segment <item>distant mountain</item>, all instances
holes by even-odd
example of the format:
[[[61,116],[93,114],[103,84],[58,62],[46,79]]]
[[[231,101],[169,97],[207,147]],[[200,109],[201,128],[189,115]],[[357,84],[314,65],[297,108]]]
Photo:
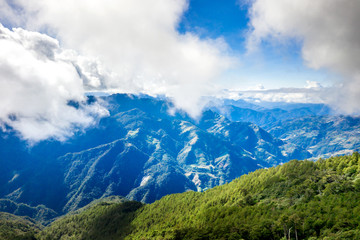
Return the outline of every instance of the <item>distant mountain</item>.
[[[338,115],[329,106],[322,104],[290,103],[272,103],[268,102],[250,103],[240,100],[236,101],[232,100],[224,100],[219,102],[210,104],[209,108],[213,111],[225,116],[231,121],[249,122],[260,126],[275,138],[283,140],[286,145],[286,150],[290,152],[291,146],[301,146],[312,155],[292,155],[293,158],[300,159],[308,158],[317,159],[320,157],[328,157],[349,154],[360,149],[360,136],[359,132],[360,124],[359,117]],[[293,148],[295,152],[299,151]]]
[[[305,159],[312,156],[311,154],[300,147],[296,145],[287,143],[274,137],[263,129],[252,123],[246,122],[233,122],[228,120],[223,116],[217,114],[211,111],[204,112],[203,117],[199,124],[199,126],[218,137],[232,143],[232,145],[244,148],[246,151],[251,152],[256,159],[260,159],[265,162],[264,167],[274,166],[283,163],[291,159]]]
[[[262,102],[255,104],[246,102],[243,100],[233,101],[235,100],[224,100],[220,101],[218,100],[209,104],[208,108],[226,117],[231,121],[250,122],[267,129],[277,122],[309,116],[319,116],[334,115],[334,111],[329,106],[322,104],[289,103],[276,103]]]
[[[310,152],[314,157],[327,157],[339,155],[349,154],[360,149],[360,117],[342,116],[309,116],[307,117],[299,118],[280,122],[269,128],[269,132],[274,136],[292,144],[304,146],[304,148]]]
[[[116,194],[125,196],[130,199],[146,202],[152,202],[167,194],[191,190],[200,191],[228,182],[243,174],[261,167],[269,167],[289,160],[292,153],[284,154],[285,144],[281,141],[274,139],[262,129],[248,124],[233,126],[231,122],[214,113],[205,114],[198,126],[188,121],[173,119],[155,118],[138,109],[133,109],[113,116],[116,120],[117,124],[127,131],[126,135],[115,141],[76,153],[69,153],[57,159],[64,171],[64,182],[67,194],[64,211],[72,210],[85,205],[91,200]],[[231,134],[225,137],[222,132],[216,131],[209,124],[217,125]],[[308,156],[307,152],[300,148],[296,148],[301,155]],[[220,125],[217,119],[223,119]],[[240,133],[238,129],[246,129]],[[234,137],[240,140],[233,141]]]
[[[120,203],[98,203],[78,213],[65,216],[54,222],[37,235],[37,239],[178,239],[242,239],[246,240],[279,239],[360,239],[360,220],[359,215],[360,207],[359,154],[355,153],[350,156],[332,158],[315,162],[294,160],[277,167],[258,170],[235,180],[228,184],[211,189],[202,193],[190,192],[165,196],[160,200],[153,203],[144,205],[138,202],[131,201]]]
[[[229,182],[237,177],[262,167],[269,167],[286,162],[294,158],[304,159],[311,156],[305,149],[275,138],[261,128],[251,123],[233,122],[213,111],[207,111],[199,121],[195,121],[180,111],[172,115],[168,112],[173,106],[167,101],[145,96],[118,94],[102,98],[109,108],[110,116],[102,119],[96,127],[84,132],[79,132],[71,139],[64,143],[53,141],[42,142],[29,149],[12,134],[3,134],[2,140],[3,146],[10,145],[8,150],[1,149],[1,160],[8,168],[0,170],[5,173],[1,178],[0,197],[7,198],[17,202],[23,202],[35,206],[43,204],[59,213],[77,209],[96,199],[114,195],[121,195],[131,199],[146,202],[152,202],[168,194],[189,191],[202,191]],[[97,99],[89,98],[89,104]]]

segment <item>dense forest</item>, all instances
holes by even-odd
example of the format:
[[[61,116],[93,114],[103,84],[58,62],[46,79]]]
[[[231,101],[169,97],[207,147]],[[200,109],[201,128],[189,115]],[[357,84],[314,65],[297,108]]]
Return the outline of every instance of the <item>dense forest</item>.
[[[22,217],[16,216],[15,215],[3,212],[0,212],[0,239],[3,240],[31,240],[36,239],[35,234],[39,232],[42,227],[42,226],[37,223],[33,220],[26,217]]]
[[[241,177],[227,184],[200,193],[190,191],[185,193],[169,195],[151,204],[144,204],[133,201],[109,201],[99,202],[74,213],[69,214],[55,221],[41,231],[33,230],[34,239],[255,239],[360,239],[360,167],[359,154],[355,153],[350,156],[334,157],[325,160],[321,159],[315,162],[294,160],[277,167],[259,170]]]

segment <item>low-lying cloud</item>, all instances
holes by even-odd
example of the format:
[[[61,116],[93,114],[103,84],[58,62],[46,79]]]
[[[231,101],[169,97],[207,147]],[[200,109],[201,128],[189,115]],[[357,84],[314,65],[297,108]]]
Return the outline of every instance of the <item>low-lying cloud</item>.
[[[86,100],[84,96],[85,91],[83,85],[83,81],[79,76],[72,62],[62,57],[62,51],[57,40],[42,34],[28,31],[18,28],[12,31],[0,25],[0,126],[5,130],[10,127],[18,131],[24,139],[31,141],[38,141],[50,138],[61,140],[65,139],[73,134],[75,128],[79,130],[94,124],[98,118],[107,114],[107,110],[95,103],[90,105],[83,104]],[[70,101],[75,101],[81,103],[77,109],[67,103]]]
[[[360,67],[360,33],[358,29],[360,20],[360,1],[348,0],[319,0],[315,1],[309,0],[294,1],[282,0],[251,0],[250,17],[251,30],[248,40],[248,49],[251,51],[260,46],[263,41],[273,41],[281,43],[286,43],[294,40],[301,44],[302,48],[302,56],[307,66],[316,69],[326,69],[336,74],[341,81],[336,83],[328,99],[329,103],[335,105],[344,112],[351,113],[360,111]]]
[[[307,81],[305,86],[301,88],[290,88],[268,89],[256,89],[243,91],[235,90],[227,90],[222,92],[218,97],[221,98],[237,100],[242,99],[251,102],[270,102],[293,103],[320,103],[325,104],[329,102],[331,97],[331,93],[336,90],[331,87],[325,87],[321,86],[318,82],[312,81]]]

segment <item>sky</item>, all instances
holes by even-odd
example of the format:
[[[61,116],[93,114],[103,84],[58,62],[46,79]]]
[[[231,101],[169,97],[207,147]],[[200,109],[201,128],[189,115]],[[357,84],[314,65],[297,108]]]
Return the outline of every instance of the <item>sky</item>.
[[[192,117],[197,118],[206,104],[202,96],[241,98],[253,95],[261,101],[312,102],[329,104],[342,113],[351,114],[359,113],[360,79],[360,34],[358,30],[360,2],[356,0],[211,0],[61,0],[0,0],[0,126],[4,129],[10,127],[18,131],[25,140],[39,141],[50,138],[64,140],[71,136],[75,129],[90,127],[109,113],[103,104],[86,104],[85,94],[90,92],[127,93],[143,93],[155,96],[164,95],[170,98],[177,108],[187,111]],[[68,104],[72,100],[80,103],[79,108],[75,108]]]
[[[260,84],[266,88],[299,87],[304,87],[307,81],[316,81],[325,86],[331,84],[325,71],[315,71],[304,66],[302,61],[300,48],[296,42],[291,41],[280,47],[269,44],[262,45],[261,53],[247,54],[248,50],[246,44],[248,34],[250,30],[249,8],[246,1],[238,1],[228,0],[222,1],[192,0],[187,11],[183,15],[178,28],[179,32],[184,32],[188,31],[193,32],[204,38],[210,37],[215,38],[223,37],[231,49],[239,58],[240,64],[235,68],[230,70],[223,78],[219,79],[218,84],[225,88],[246,90],[257,88]]]

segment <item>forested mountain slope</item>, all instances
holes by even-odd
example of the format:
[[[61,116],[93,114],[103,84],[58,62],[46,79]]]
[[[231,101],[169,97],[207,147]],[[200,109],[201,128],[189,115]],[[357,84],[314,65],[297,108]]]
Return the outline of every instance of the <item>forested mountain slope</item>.
[[[151,204],[144,205],[136,202],[127,202],[119,204],[98,204],[76,215],[66,216],[56,221],[38,235],[38,239],[216,239],[326,239],[358,239],[360,235],[360,161],[358,152],[350,156],[336,157],[325,160],[311,161],[291,161],[283,165],[267,169],[262,169],[241,177],[228,184],[211,189],[201,193],[191,192],[169,195]]]
[[[37,223],[32,219],[29,218],[16,216],[8,213],[0,212],[0,240],[32,240],[36,239],[34,235],[39,232],[42,227],[39,223]]]

